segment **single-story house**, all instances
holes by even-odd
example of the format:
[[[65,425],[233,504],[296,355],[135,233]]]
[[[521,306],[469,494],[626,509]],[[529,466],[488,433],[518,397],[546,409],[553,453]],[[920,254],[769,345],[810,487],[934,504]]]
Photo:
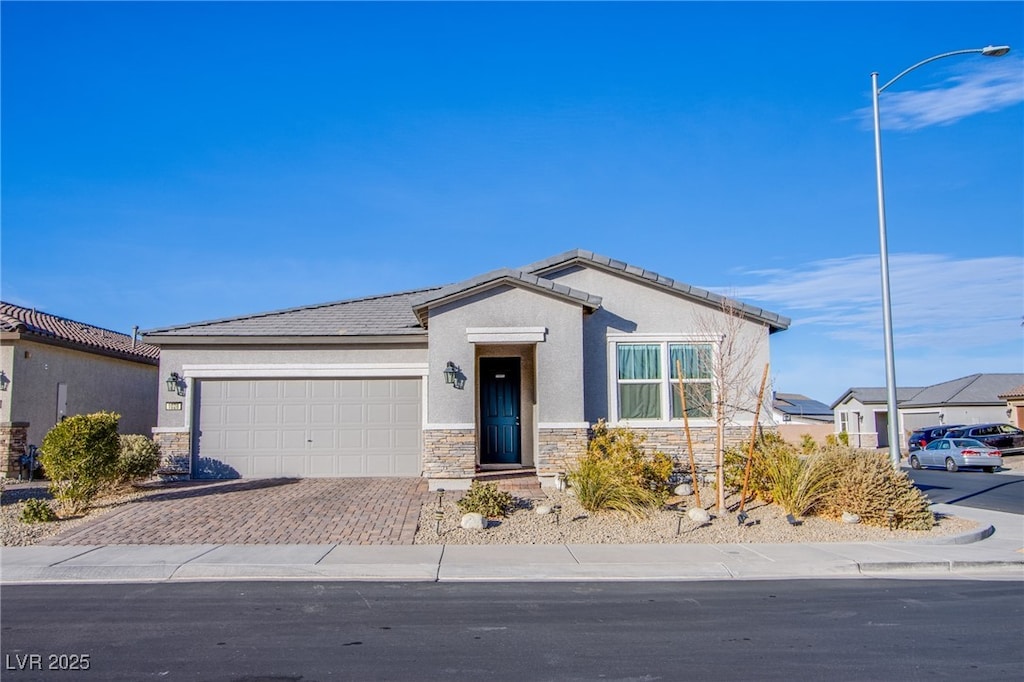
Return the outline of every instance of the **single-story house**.
[[[772,398],[772,407],[773,421],[777,426],[779,435],[788,442],[799,445],[805,435],[809,435],[817,442],[823,442],[834,430],[833,425],[834,415],[832,409],[825,404],[801,394],[774,392]]]
[[[40,446],[45,435],[53,426],[67,416],[113,410],[121,415],[120,432],[149,435],[157,422],[157,383],[159,379],[159,348],[139,341],[135,335],[128,335],[5,302],[0,302],[0,465],[8,476],[18,476],[20,458],[25,454],[29,445]]]
[[[1019,428],[1024,428],[1024,384],[1014,388],[999,395],[999,398],[1005,400],[1007,404],[1007,421]]]
[[[945,424],[972,424],[992,422],[1007,422],[1010,416],[1007,400],[1000,396],[1021,384],[1024,379],[1024,373],[979,373],[925,387],[897,388],[897,405],[901,432],[905,438],[916,429],[927,426]],[[887,391],[883,388],[850,388],[832,405],[838,432],[846,431],[850,436],[852,444],[862,447],[888,447]]]
[[[509,469],[535,472],[547,486],[586,448],[591,427],[599,420],[640,430],[652,446],[674,455],[685,455],[676,366],[682,366],[690,424],[702,449],[714,440],[715,422],[707,404],[714,399],[715,355],[727,320],[735,323],[733,336],[758,366],[749,383],[732,391],[745,406],[729,421],[737,439],[750,430],[760,368],[769,358],[768,336],[789,326],[787,318],[588,251],[574,250],[516,269],[500,269],[451,285],[149,330],[144,338],[161,349],[160,372],[170,388],[154,434],[166,454],[165,469],[190,477],[258,477],[425,476],[433,487],[465,488],[481,469]]]

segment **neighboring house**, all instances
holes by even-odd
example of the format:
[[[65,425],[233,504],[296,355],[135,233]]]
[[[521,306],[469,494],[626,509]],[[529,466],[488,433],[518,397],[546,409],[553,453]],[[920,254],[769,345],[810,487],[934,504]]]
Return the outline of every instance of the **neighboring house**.
[[[192,477],[426,476],[432,487],[466,487],[480,469],[526,469],[548,484],[585,450],[591,428],[599,419],[640,430],[651,446],[681,457],[685,451],[674,361],[681,361],[688,396],[713,397],[712,360],[722,336],[713,333],[717,322],[738,320],[736,335],[758,369],[769,361],[768,334],[788,328],[786,318],[587,251],[575,250],[517,269],[500,269],[453,285],[151,330],[144,337],[161,348],[161,376],[172,380],[170,395],[153,434],[169,457],[164,464]],[[712,414],[689,413],[696,443],[706,457],[716,429]],[[736,416],[735,437],[750,430],[754,406]],[[742,386],[737,395],[757,394],[756,386]]]
[[[897,397],[900,431],[906,437],[917,428],[942,424],[971,424],[991,422],[1005,422],[1009,419],[1007,400],[1001,396],[1020,385],[1024,378],[1023,373],[989,373],[971,375],[926,387],[897,389]],[[885,388],[851,388],[833,405],[838,433],[844,431],[850,434],[851,442],[862,447],[888,447],[887,426],[887,397]]]
[[[999,398],[1005,400],[1007,405],[1007,421],[1019,428],[1024,428],[1024,385],[1020,385],[999,395]]]
[[[788,442],[799,445],[805,435],[809,435],[816,441],[821,443],[834,432],[833,424],[834,416],[832,409],[828,405],[800,394],[774,392],[772,402],[773,422],[778,425],[778,433]]]
[[[0,301],[0,464],[8,475],[17,475],[20,457],[25,454],[28,445],[41,446],[44,435],[65,416],[113,410],[121,415],[120,432],[150,435],[157,418],[158,348],[138,341],[135,337]]]

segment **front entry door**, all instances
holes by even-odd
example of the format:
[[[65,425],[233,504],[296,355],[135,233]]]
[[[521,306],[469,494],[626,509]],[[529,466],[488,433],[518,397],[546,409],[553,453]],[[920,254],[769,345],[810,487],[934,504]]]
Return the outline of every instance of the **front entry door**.
[[[480,358],[480,416],[481,464],[521,464],[520,385],[520,358],[486,358]]]

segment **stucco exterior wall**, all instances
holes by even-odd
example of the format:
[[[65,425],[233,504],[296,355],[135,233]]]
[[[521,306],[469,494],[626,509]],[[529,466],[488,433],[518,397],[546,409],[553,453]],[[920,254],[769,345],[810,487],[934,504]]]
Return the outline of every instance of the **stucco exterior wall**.
[[[21,339],[4,348],[10,354],[5,361],[5,371],[12,380],[7,393],[0,393],[4,403],[5,422],[28,422],[28,444],[40,446],[45,435],[58,421],[58,384],[66,385],[66,416],[113,410],[121,415],[119,429],[122,434],[141,434],[149,436],[157,420],[157,394],[158,370],[157,366],[78,351]]]
[[[517,287],[505,285],[430,309],[429,332],[428,423],[433,424],[475,424],[477,415],[476,376],[477,345],[467,339],[467,328],[495,327],[506,328],[543,327],[547,329],[545,340],[535,344],[536,416],[538,422],[581,422],[583,418],[583,401],[582,310],[580,306],[554,297]],[[460,367],[466,379],[464,390],[454,390],[444,382],[442,371],[449,360]],[[528,375],[524,364],[523,377]]]
[[[646,335],[692,335],[696,340],[720,335],[727,326],[721,321],[725,315],[714,307],[694,302],[660,288],[599,269],[574,265],[543,276],[602,297],[601,309],[584,319],[585,418],[592,423],[601,418],[612,419],[614,411],[609,404],[614,367],[609,368],[608,349],[609,336],[629,334]],[[760,379],[764,366],[769,360],[768,328],[760,324],[746,321],[740,323],[739,346],[757,346],[748,363],[749,386],[739,393],[744,410],[734,419],[739,423],[748,423],[752,420]],[[696,426],[708,425],[709,420],[701,420]]]
[[[12,379],[13,371],[14,348],[13,344],[5,344],[0,347],[0,369],[8,379]],[[14,393],[9,385],[7,392],[0,392],[0,423],[7,423],[11,422],[11,397]]]

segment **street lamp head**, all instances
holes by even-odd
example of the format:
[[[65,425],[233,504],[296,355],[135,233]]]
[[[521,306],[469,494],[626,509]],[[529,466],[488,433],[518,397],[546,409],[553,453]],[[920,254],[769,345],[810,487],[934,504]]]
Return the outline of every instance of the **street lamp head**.
[[[1000,57],[1005,55],[1010,52],[1010,46],[987,46],[981,50],[981,54],[985,56],[996,57]]]

